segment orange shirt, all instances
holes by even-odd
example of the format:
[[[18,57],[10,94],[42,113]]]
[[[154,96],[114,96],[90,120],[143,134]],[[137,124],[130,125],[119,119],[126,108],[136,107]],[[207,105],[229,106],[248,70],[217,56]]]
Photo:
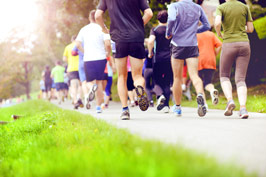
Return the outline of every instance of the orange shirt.
[[[205,31],[207,32],[199,33],[197,35],[199,51],[199,61],[198,70],[207,69],[216,69],[216,63],[215,48],[217,48],[221,46],[222,44],[222,42],[216,37],[214,33],[210,31]]]

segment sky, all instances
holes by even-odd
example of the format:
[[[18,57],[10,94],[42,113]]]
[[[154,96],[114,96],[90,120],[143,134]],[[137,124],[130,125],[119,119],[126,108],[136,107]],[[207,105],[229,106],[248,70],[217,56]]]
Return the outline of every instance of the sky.
[[[5,39],[10,31],[15,28],[20,28],[21,30],[22,28],[25,33],[32,31],[35,27],[38,16],[38,7],[36,4],[36,0],[0,0],[0,39]]]

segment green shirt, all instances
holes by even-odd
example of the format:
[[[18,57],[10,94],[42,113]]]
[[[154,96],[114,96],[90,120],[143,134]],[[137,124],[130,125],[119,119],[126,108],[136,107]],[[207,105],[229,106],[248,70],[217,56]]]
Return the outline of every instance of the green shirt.
[[[218,6],[216,11],[216,15],[218,15],[222,17],[222,25],[224,32],[224,37],[223,42],[227,43],[236,42],[244,42],[249,41],[246,30],[245,25],[246,27],[247,22],[253,22],[250,11],[247,5],[244,4],[236,0],[231,0]]]
[[[54,79],[54,83],[64,83],[64,76],[65,68],[61,66],[57,65],[58,66],[55,66],[52,70],[51,74]]]

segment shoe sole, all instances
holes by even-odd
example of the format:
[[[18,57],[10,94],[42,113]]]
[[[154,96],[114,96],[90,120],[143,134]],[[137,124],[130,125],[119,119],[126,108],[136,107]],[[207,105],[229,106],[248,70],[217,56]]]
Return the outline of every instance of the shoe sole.
[[[197,98],[198,110],[198,115],[201,117],[205,116],[207,112],[207,108],[206,108],[204,100],[202,96],[198,96]]]
[[[159,111],[163,109],[164,107],[164,106],[166,99],[163,97],[157,101],[160,103],[157,105],[157,110]]]
[[[91,107],[91,106],[88,102],[86,105],[86,109],[90,109]]]
[[[218,94],[219,96],[219,93],[216,89],[213,93],[213,98],[214,96],[213,102],[212,100],[213,105],[217,105],[219,101],[218,96],[219,98]]]
[[[121,120],[130,120],[130,118],[128,117],[121,117]]]
[[[235,108],[236,107],[235,104],[231,103],[233,104],[228,105],[228,106],[225,111],[224,114],[225,116],[229,116],[233,115],[233,111]]]
[[[136,90],[136,93],[138,97],[138,104],[139,108],[143,111],[146,111],[147,110],[149,106],[149,102],[147,97],[145,96],[145,92],[143,87],[141,86],[137,86],[135,90]]]
[[[89,96],[87,100],[89,102],[93,101],[93,100],[95,97],[95,93],[97,90],[98,86],[97,85],[93,85],[91,90],[89,94]]]
[[[241,115],[240,118],[243,119],[248,119],[249,115],[247,114],[243,114],[245,115]]]

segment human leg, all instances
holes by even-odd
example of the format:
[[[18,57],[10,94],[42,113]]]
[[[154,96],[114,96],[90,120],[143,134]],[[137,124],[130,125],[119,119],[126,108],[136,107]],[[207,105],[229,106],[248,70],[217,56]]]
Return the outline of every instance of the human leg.
[[[173,74],[173,94],[174,100],[176,105],[181,105],[182,93],[182,87],[181,89],[182,81],[182,74],[184,62],[184,60],[181,60],[173,58],[172,57],[171,62]]]

